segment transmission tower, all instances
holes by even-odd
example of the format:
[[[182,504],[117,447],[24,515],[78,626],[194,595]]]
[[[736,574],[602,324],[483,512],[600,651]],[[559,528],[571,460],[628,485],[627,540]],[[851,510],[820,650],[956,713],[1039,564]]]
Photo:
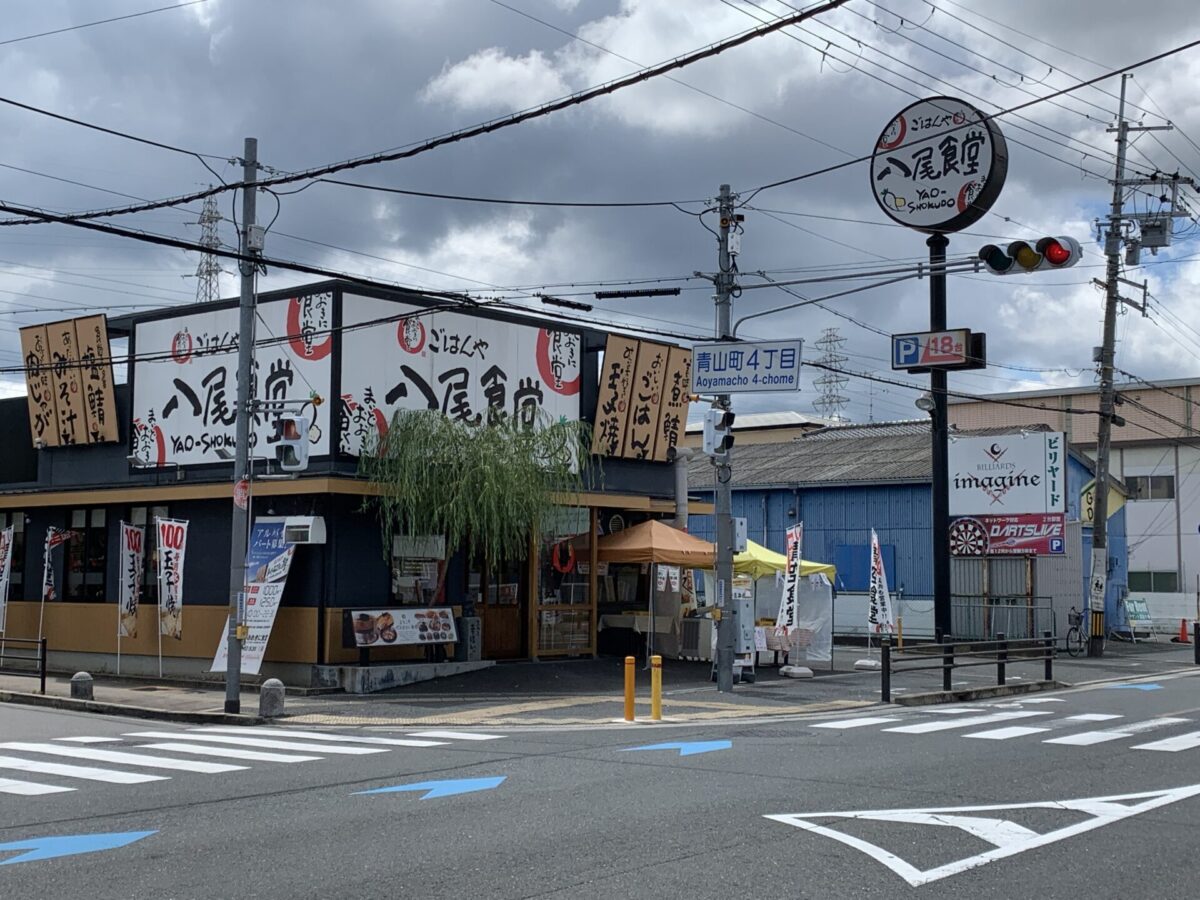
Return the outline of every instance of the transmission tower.
[[[195,273],[197,281],[196,292],[196,302],[201,303],[220,300],[220,275],[224,271],[220,266],[217,256],[210,252],[203,252]],[[222,219],[218,209],[215,196],[210,196],[205,199],[200,216],[197,222],[201,227],[200,245],[210,250],[214,250],[220,247],[218,224]]]
[[[822,354],[817,363],[825,368],[822,375],[813,382],[822,392],[813,405],[817,412],[827,419],[844,420],[842,413],[850,401],[842,392],[849,379],[841,370],[849,358],[840,351],[846,339],[840,335],[838,329],[830,327],[824,330],[820,339],[814,343]]]

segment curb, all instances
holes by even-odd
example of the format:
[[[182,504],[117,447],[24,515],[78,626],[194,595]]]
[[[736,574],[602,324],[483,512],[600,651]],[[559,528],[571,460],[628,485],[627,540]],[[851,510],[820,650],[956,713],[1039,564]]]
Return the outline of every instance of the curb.
[[[1069,689],[1073,685],[1057,681],[1041,681],[999,686],[990,686],[945,692],[940,691],[896,697],[893,701],[894,705],[907,706],[917,706],[969,701],[1055,690]]]
[[[7,691],[0,691],[0,702],[79,712],[199,724],[256,725],[269,721],[261,716],[243,714],[213,713],[167,710],[96,701],[79,700],[62,697]]]

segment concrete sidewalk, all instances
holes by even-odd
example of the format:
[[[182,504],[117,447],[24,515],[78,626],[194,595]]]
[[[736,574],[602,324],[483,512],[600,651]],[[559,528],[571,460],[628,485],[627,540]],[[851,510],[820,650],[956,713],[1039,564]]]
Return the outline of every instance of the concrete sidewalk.
[[[623,663],[619,658],[502,664],[480,671],[365,696],[337,693],[288,696],[284,722],[306,725],[406,727],[435,726],[485,727],[599,725],[623,719]],[[798,715],[877,704],[880,699],[880,672],[855,670],[854,663],[868,654],[864,647],[835,647],[832,669],[815,666],[813,679],[782,678],[774,667],[759,667],[755,683],[738,684],[732,694],[720,694],[711,680],[709,663],[664,660],[663,709],[665,722],[690,723]],[[0,675],[0,700],[37,703],[109,713],[192,721],[257,722],[258,696],[254,691],[241,694],[242,717],[225,717],[223,687],[210,685],[185,685],[100,677],[94,682],[95,705],[77,708],[70,700],[70,677],[58,675],[47,678],[47,698],[36,697],[36,680]],[[1150,676],[1180,670],[1195,670],[1192,646],[1164,642],[1131,644],[1109,642],[1104,657],[1073,659],[1061,653],[1054,661],[1054,681],[1067,685]],[[941,671],[894,672],[892,692],[898,701],[941,689]],[[969,691],[996,685],[994,665],[955,669],[951,683],[955,691]],[[1043,661],[1009,661],[1006,682],[1017,691],[1043,679]],[[637,716],[640,721],[649,717],[649,673],[639,666],[637,673]]]

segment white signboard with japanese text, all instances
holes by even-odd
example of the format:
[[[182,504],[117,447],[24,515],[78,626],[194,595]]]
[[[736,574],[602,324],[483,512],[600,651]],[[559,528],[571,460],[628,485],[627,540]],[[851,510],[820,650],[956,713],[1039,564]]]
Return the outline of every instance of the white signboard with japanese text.
[[[949,443],[950,516],[1045,513],[1066,513],[1067,448],[1064,434],[1057,432],[1033,432],[980,437],[959,437]]]
[[[255,519],[250,535],[246,556],[244,621],[247,631],[242,645],[240,670],[244,674],[259,674],[283,594],[295,551],[295,545],[287,543],[284,536],[286,519],[281,517],[260,517]],[[228,665],[228,648],[226,639],[229,624],[227,619],[217,646],[211,672],[225,672]]]
[[[726,341],[694,344],[692,352],[691,375],[691,388],[693,393],[725,393],[798,390],[800,386],[801,356],[801,340],[766,342],[742,342]]]
[[[879,136],[871,163],[870,181],[873,193],[883,212],[901,225],[927,232],[948,232],[963,229],[982,217],[998,197],[1007,175],[1008,155],[1006,143],[995,120],[967,102],[955,98],[942,96],[919,100],[898,113]]]
[[[345,293],[342,312],[343,326],[340,380],[341,452],[357,456],[369,442],[385,434],[394,413],[400,410],[435,410],[470,425],[513,418],[532,427],[538,420],[579,420],[583,362],[581,337],[577,334],[447,311]]]
[[[171,462],[186,465],[221,463],[217,449],[234,450],[239,310],[235,307],[137,323],[134,335],[136,358],[133,374],[132,442],[134,454],[153,466]],[[261,408],[255,411],[252,433],[252,455],[272,457],[269,447],[275,436],[273,423],[282,409],[274,403],[307,400],[314,391],[326,398],[331,391],[333,294],[328,292],[264,302],[258,305],[253,393]],[[330,453],[329,404],[315,408],[308,406],[303,414],[315,423],[310,434],[312,456]]]

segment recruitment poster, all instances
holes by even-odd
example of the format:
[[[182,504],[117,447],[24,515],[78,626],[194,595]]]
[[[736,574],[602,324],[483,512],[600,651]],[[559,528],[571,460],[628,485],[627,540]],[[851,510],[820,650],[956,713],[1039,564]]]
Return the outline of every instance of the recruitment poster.
[[[240,666],[242,674],[258,674],[281,601],[296,546],[284,541],[284,518],[280,517],[256,518],[252,528],[246,558],[245,610],[244,617],[247,633],[242,645]],[[225,672],[228,665],[226,634],[230,625],[227,618],[214,658],[212,672]]]

